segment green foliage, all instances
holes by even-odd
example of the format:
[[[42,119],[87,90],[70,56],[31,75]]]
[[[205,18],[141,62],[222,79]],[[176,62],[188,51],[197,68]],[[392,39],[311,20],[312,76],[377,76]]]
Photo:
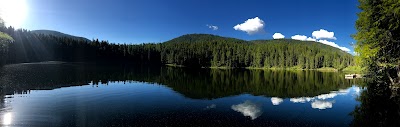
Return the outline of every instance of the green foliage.
[[[359,0],[359,7],[362,11],[358,15],[358,19],[356,22],[357,33],[354,37],[357,41],[355,46],[355,50],[358,54],[356,60],[358,62],[363,66],[367,68],[370,74],[376,76],[384,76],[383,80],[389,79],[392,83],[400,83],[400,38],[400,0]]]
[[[7,34],[2,32],[0,32],[0,66],[5,64],[8,54],[8,52],[9,44],[13,41],[15,40]]]
[[[194,67],[233,68],[243,68],[247,67],[260,68],[286,68],[315,69],[325,67],[340,69],[353,64],[353,56],[336,48],[316,42],[306,42],[291,40],[268,40],[246,41],[233,38],[229,38],[206,34],[191,34],[182,36],[163,43],[156,44],[152,43],[135,45],[119,44],[113,44],[106,41],[77,39],[43,34],[38,34],[25,30],[15,30],[12,28],[5,28],[1,31],[7,32],[17,40],[10,47],[8,63],[36,62],[43,61],[102,62],[130,63],[165,64],[177,66]]]
[[[162,59],[162,63],[174,64],[188,66],[212,67],[237,68],[249,67],[252,68],[290,68],[295,67],[301,69],[315,69],[325,67],[329,67],[339,69],[346,67],[353,64],[353,56],[336,48],[315,42],[307,42],[292,40],[265,40],[247,41],[230,38],[226,38],[214,35],[200,34],[191,34],[182,36],[162,44],[161,52],[161,56],[170,59]]]
[[[6,27],[5,26],[5,25],[4,21],[0,16],[0,28]]]
[[[58,37],[62,38],[61,37],[71,38],[77,40],[90,41],[89,39],[81,37],[79,37],[67,34],[56,31],[48,30],[35,30],[30,32],[33,32],[31,33],[39,34],[50,35]]]
[[[400,107],[399,109],[400,103],[400,96],[393,96],[393,94],[399,94],[400,92],[392,93],[396,91],[394,91],[387,86],[387,82],[383,82],[380,80],[376,80],[376,78],[372,78],[365,81],[367,88],[361,92],[359,96],[355,99],[360,102],[360,106],[358,104],[350,114],[353,118],[352,122],[351,122],[350,126],[359,127],[396,127],[400,126]]]
[[[348,72],[358,73],[362,73],[366,72],[366,68],[365,67],[357,66],[349,66],[345,68],[341,71]]]

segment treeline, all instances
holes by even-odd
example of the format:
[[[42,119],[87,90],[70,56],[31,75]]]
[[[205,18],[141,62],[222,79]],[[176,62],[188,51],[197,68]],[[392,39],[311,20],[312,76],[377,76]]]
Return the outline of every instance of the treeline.
[[[89,41],[82,39],[76,39],[64,37],[59,37],[51,35],[36,34],[27,30],[20,29],[16,30],[11,27],[0,27],[0,31],[10,35],[14,40],[11,44],[7,45],[8,51],[8,56],[6,62],[7,64],[32,62],[49,61],[85,62],[99,62],[114,63],[118,62],[147,63],[159,63],[160,59],[159,54],[159,47],[156,51],[157,44],[145,44],[135,45],[115,44],[104,41],[95,40]]]
[[[134,44],[117,44],[96,40],[88,41],[84,39],[78,39],[54,36],[50,35],[38,34],[22,29],[15,30],[14,28],[2,26],[0,31],[6,33],[11,36],[14,40],[8,47],[8,56],[6,60],[7,64],[16,63],[50,61],[89,62],[135,63],[158,64],[170,64],[181,65],[189,67],[232,67],[239,68],[243,67],[272,68],[283,68],[312,69],[327,67],[341,69],[353,64],[353,56],[336,48],[315,42],[307,42],[292,40],[268,40],[248,41],[205,34],[192,34],[179,37],[163,43]]]
[[[285,68],[308,69],[314,69],[326,67],[341,69],[354,64],[352,55],[333,47],[315,42],[308,42],[293,40],[267,40],[247,41],[231,38],[227,38],[213,35],[201,34],[191,34],[189,35],[185,35],[160,44],[161,58],[161,62],[164,64],[174,64],[187,66],[208,67],[244,67],[267,68]]]
[[[231,38],[226,38],[213,35],[201,34],[193,34],[189,35],[185,35],[167,42],[161,44],[161,61],[164,63],[175,64],[188,66],[215,67],[255,67],[259,68],[263,67],[268,68],[274,67],[283,68],[293,67],[301,69],[313,69],[325,67],[330,67],[338,69],[341,69],[353,64],[353,56],[336,48],[315,42],[306,42],[294,40],[259,40],[250,42]]]

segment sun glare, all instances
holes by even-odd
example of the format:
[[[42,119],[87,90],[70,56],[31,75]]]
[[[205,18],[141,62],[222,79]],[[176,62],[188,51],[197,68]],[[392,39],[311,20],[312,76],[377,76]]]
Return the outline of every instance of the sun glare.
[[[3,125],[10,125],[12,121],[12,117],[11,113],[6,113],[5,115],[4,113],[3,120]]]
[[[4,21],[7,26],[12,26],[16,28],[20,28],[22,24],[23,24],[26,17],[28,8],[27,7],[26,0],[0,0],[0,16]]]

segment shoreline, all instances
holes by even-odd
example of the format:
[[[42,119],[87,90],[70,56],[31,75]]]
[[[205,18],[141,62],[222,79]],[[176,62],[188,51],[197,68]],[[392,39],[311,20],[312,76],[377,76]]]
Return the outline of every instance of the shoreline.
[[[341,69],[341,70],[329,67],[326,67],[314,69],[304,69],[293,67],[286,68],[274,67],[270,68],[260,67],[200,67],[203,69],[219,69],[223,70],[238,69],[255,70],[278,70],[295,71],[313,71],[330,72],[338,72],[355,73],[360,73],[362,74],[364,70],[354,70],[350,67],[353,67],[351,66]],[[165,64],[165,66],[170,67],[175,67],[184,68],[187,66],[172,64]],[[348,69],[349,68],[351,69]]]

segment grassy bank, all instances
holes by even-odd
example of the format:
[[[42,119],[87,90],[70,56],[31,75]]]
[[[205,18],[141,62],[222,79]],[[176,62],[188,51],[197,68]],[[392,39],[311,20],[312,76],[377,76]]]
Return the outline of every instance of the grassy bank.
[[[256,69],[271,70],[312,70],[323,71],[330,72],[334,72],[338,71],[337,69],[333,68],[323,67],[325,68],[310,69],[305,69],[298,67],[283,68],[277,67],[266,68],[264,67],[261,68],[257,67],[246,67],[246,69]]]
[[[173,67],[184,67],[186,66],[174,64],[165,64],[166,66]]]
[[[366,72],[366,68],[363,68],[359,66],[349,66],[341,70],[344,72],[353,73],[365,73]]]
[[[360,74],[365,73],[366,68],[362,68],[358,66],[351,66],[344,68],[340,70],[335,68],[330,67],[326,67],[314,69],[306,69],[296,66],[288,68],[274,67],[269,67],[271,68],[263,67],[245,67],[245,69],[254,70],[292,70],[296,71],[301,70],[311,70],[327,72],[337,72],[339,71],[349,73],[358,73]],[[223,66],[217,67],[213,66],[215,67],[203,67],[201,68],[219,69],[238,69],[236,68]],[[175,67],[184,67],[186,66],[174,64],[166,64],[166,66]]]

